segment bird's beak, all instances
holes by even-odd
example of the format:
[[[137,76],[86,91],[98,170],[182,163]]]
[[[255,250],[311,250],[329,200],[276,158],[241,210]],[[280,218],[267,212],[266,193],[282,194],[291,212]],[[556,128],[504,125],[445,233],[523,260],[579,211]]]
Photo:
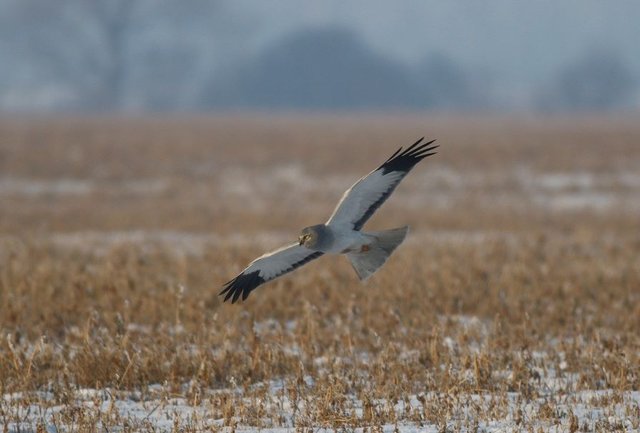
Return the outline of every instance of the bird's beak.
[[[303,236],[299,236],[299,245],[302,246],[304,242],[304,238]]]

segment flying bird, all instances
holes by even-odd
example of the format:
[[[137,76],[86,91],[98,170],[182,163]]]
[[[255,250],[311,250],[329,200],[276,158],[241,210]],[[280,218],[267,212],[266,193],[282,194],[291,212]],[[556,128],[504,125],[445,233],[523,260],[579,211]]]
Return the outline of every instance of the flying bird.
[[[225,284],[219,295],[224,295],[224,301],[230,300],[234,304],[241,296],[244,301],[254,289],[263,284],[300,267],[324,254],[343,254],[347,256],[360,280],[366,280],[383,265],[391,254],[404,240],[408,230],[408,226],[383,231],[365,232],[361,230],[365,223],[392,193],[401,181],[418,162],[434,153],[438,145],[433,145],[435,140],[423,143],[424,136],[405,150],[401,147],[380,166],[359,180],[345,193],[327,222],[307,227],[301,231],[298,241],[266,254],[254,260],[237,276]]]

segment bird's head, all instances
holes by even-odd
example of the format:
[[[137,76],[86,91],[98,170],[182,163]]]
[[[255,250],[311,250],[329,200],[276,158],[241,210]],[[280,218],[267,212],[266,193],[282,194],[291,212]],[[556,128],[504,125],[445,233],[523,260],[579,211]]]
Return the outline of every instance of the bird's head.
[[[302,230],[300,235],[298,239],[299,245],[304,246],[308,248],[313,248],[317,244],[318,238],[318,231],[315,226],[310,226],[312,227],[307,227]]]

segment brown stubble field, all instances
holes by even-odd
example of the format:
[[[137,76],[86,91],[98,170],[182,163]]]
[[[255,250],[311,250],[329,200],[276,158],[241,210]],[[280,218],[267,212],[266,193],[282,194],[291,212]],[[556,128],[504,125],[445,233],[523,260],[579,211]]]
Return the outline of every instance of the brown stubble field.
[[[0,426],[6,431],[38,429],[90,431],[119,427],[124,431],[310,428],[469,431],[497,428],[527,431],[628,431],[640,427],[640,126],[633,118],[453,118],[438,116],[335,116],[1,119],[0,123]],[[345,258],[324,257],[254,292],[243,305],[221,304],[218,289],[257,255],[296,239],[300,228],[326,220],[343,191],[396,150],[422,136],[439,139],[439,153],[419,164],[365,228],[372,229],[411,225],[410,237],[368,284],[360,284]]]

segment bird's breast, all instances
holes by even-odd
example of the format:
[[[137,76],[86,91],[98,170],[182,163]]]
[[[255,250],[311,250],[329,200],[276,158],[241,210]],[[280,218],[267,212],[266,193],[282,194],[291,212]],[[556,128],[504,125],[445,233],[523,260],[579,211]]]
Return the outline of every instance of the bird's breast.
[[[366,249],[371,242],[371,240],[364,234],[362,232],[349,229],[333,229],[333,241],[329,248],[324,252],[332,254],[344,254],[346,253],[360,251],[364,248]]]

